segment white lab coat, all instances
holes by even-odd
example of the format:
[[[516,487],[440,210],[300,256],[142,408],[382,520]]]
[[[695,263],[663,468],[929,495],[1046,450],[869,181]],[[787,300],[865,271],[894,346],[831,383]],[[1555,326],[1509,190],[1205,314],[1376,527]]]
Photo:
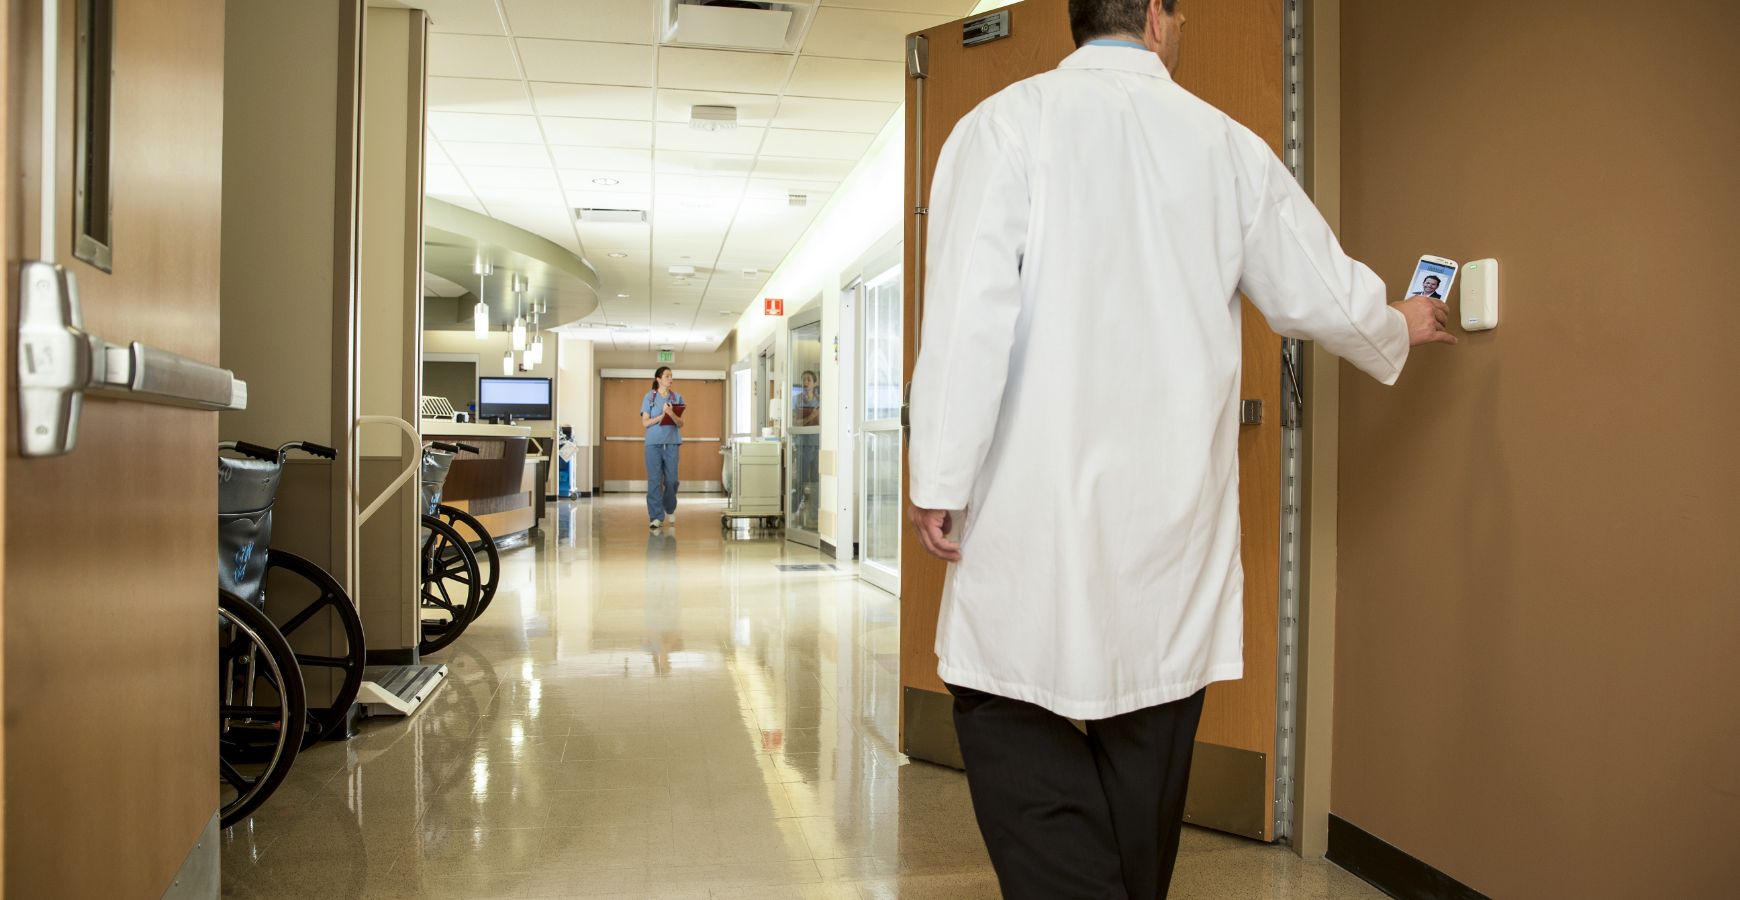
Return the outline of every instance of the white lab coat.
[[[1187,697],[1212,682],[1242,677],[1242,591],[1237,459],[1242,291],[1282,335],[1313,339],[1385,383],[1394,383],[1409,351],[1405,317],[1386,306],[1383,281],[1343,253],[1325,221],[1270,149],[1252,132],[1175,84],[1155,54],[1121,47],[1091,46],[1075,51],[1055,70],[1015,84],[982,103],[958,123],[944,147],[931,190],[921,346],[911,393],[910,500],[921,508],[955,510],[963,557],[946,578],[936,646],[944,681],[1031,702],[1065,716],[1093,720]]]

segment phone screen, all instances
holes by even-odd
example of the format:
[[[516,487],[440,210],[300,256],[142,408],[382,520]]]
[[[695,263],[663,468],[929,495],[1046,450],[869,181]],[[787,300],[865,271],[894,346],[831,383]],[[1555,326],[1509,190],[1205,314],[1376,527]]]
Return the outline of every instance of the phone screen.
[[[1459,265],[1449,260],[1435,261],[1423,258],[1419,262],[1405,297],[1411,297],[1423,295],[1436,299],[1447,299]]]

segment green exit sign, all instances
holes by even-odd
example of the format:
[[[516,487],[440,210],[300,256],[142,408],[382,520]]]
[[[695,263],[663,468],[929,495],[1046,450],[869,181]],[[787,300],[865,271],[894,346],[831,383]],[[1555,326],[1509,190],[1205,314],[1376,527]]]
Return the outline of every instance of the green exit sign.
[[[674,351],[668,350],[659,350],[658,361],[661,363],[670,363],[674,361]]]

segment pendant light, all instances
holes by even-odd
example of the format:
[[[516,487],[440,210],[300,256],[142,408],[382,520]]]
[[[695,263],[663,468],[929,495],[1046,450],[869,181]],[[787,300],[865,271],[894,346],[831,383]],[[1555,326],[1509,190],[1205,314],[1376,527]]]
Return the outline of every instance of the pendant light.
[[[523,315],[519,314],[519,297],[516,293],[516,316],[513,323],[512,336],[512,346],[515,351],[524,351],[526,347],[526,339],[527,335],[526,322]],[[515,284],[516,288],[518,283],[516,278]]]
[[[513,375],[515,366],[513,351],[505,351],[503,359],[503,375]]]
[[[480,277],[479,282],[478,301],[474,308],[474,332],[476,339],[481,340],[487,339],[489,331],[489,311],[485,300],[486,292],[486,282]],[[480,259],[474,263],[474,273],[481,276],[485,276],[492,273],[494,267]]]

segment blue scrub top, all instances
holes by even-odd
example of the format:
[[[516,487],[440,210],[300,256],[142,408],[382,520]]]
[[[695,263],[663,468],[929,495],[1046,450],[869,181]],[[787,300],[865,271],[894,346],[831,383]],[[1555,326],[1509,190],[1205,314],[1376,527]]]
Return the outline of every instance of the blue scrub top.
[[[674,405],[686,405],[682,396],[673,390],[667,397],[661,398],[656,390],[647,392],[642,404],[642,413],[650,417],[662,417],[664,404],[668,402]],[[657,424],[646,429],[646,441],[647,445],[664,444],[682,444],[681,430],[675,425]]]

